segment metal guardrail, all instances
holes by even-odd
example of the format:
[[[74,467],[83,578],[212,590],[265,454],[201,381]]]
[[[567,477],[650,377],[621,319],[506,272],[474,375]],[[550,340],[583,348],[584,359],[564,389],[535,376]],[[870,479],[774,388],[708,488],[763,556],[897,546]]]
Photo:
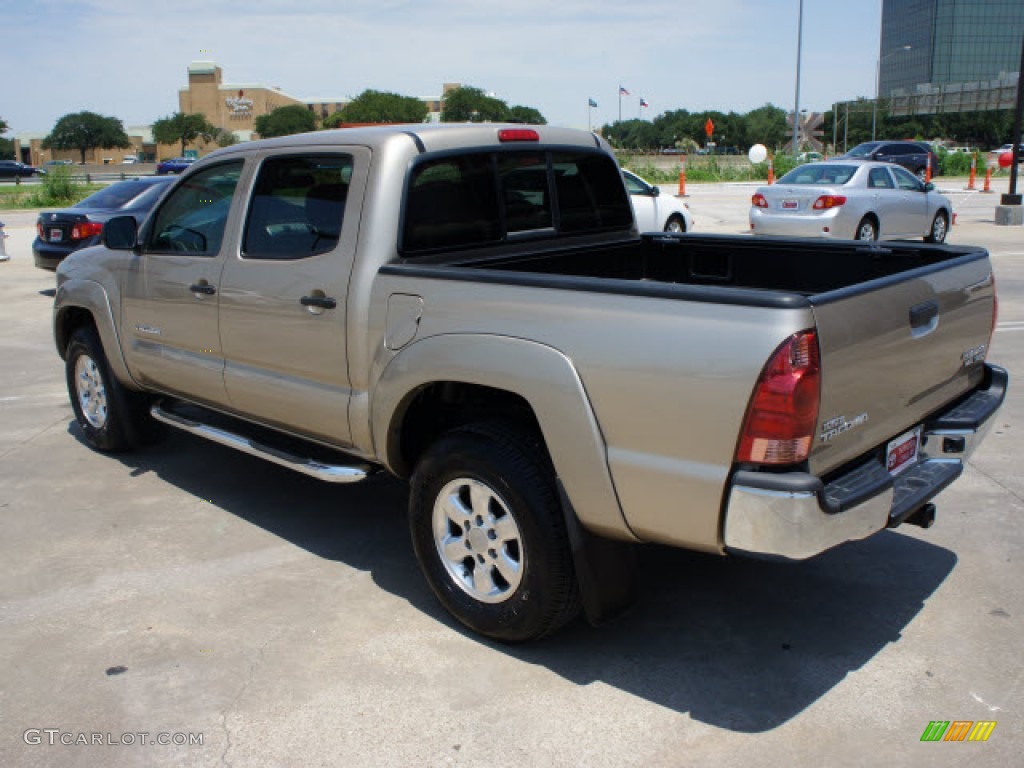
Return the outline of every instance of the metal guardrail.
[[[95,182],[109,182],[153,176],[157,174],[146,173],[110,172],[112,173],[96,173],[72,174],[69,178],[72,182],[89,184]],[[40,182],[45,178],[42,176],[32,176],[30,177],[16,177],[8,179],[0,179],[0,184],[10,184],[19,185],[31,182]]]

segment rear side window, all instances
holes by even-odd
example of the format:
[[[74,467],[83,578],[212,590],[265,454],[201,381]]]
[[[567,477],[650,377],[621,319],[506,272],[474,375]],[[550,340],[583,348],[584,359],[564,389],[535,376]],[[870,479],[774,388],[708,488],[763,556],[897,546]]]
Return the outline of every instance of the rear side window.
[[[531,233],[538,236],[595,232],[613,229],[628,230],[633,224],[632,211],[618,167],[606,154],[596,152],[518,150],[443,157],[418,164],[413,170],[407,192],[402,251],[407,253],[496,244],[518,234]]]
[[[293,260],[319,255],[333,249],[340,239],[346,200],[353,167],[353,158],[346,154],[294,155],[267,159],[262,164],[255,185],[243,239],[242,256],[248,259]]]
[[[880,189],[892,189],[894,185],[887,169],[883,168],[871,168],[869,175],[869,188]]]

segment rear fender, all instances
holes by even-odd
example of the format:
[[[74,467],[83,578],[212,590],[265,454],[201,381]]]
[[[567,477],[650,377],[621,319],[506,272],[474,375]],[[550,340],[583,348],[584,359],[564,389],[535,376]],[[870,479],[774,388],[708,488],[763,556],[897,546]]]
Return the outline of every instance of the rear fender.
[[[516,394],[529,403],[537,419],[558,477],[582,524],[596,534],[628,541],[636,540],[623,517],[609,471],[604,441],[585,389],[571,361],[555,349],[530,341],[495,335],[455,334],[430,337],[406,347],[387,364],[371,391],[371,428],[375,454],[393,470],[401,450],[402,423],[407,408],[422,387],[436,382],[451,381],[484,386]]]

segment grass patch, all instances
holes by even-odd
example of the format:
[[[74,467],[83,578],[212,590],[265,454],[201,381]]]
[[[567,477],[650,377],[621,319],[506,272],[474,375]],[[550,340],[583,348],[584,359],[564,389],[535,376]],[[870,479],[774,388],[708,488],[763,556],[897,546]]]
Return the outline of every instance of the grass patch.
[[[58,166],[43,178],[42,184],[13,184],[0,187],[0,210],[66,207],[77,202],[103,187],[99,184],[87,184],[73,181],[70,167]]]

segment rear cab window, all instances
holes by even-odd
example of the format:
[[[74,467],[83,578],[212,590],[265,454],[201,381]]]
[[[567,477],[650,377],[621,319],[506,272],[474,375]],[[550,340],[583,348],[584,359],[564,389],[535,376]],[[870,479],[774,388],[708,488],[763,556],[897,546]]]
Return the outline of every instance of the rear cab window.
[[[610,157],[602,152],[573,149],[548,150],[533,148],[462,153],[421,160],[411,171],[405,197],[404,218],[400,247],[403,256],[414,256],[442,250],[495,245],[528,236],[541,238],[612,231],[629,231],[633,226],[632,210],[619,169]]]

